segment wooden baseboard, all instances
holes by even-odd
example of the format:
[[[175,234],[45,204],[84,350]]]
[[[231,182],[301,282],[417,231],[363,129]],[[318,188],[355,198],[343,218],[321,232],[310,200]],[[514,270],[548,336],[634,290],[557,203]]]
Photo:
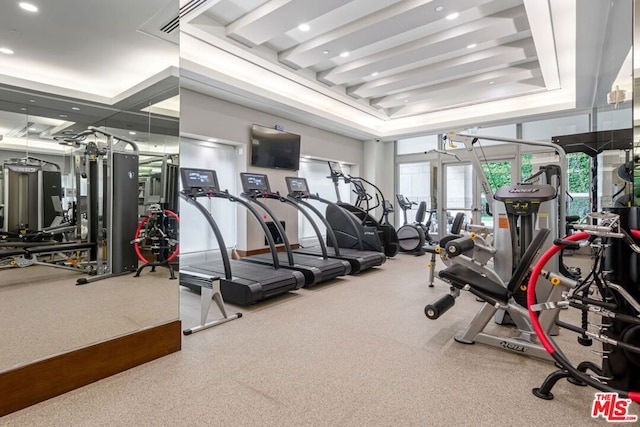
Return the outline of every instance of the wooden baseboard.
[[[261,254],[267,253],[271,252],[269,248],[261,248],[263,249],[250,250],[248,251],[236,250],[238,256],[243,257]],[[280,245],[277,246],[277,251],[280,252],[285,252],[284,246]],[[292,244],[291,247],[293,249],[297,249],[299,248],[299,244]]]
[[[0,402],[0,417],[107,377],[180,350],[182,337],[180,320],[172,322],[76,350],[12,370],[0,373],[0,388],[2,395]]]

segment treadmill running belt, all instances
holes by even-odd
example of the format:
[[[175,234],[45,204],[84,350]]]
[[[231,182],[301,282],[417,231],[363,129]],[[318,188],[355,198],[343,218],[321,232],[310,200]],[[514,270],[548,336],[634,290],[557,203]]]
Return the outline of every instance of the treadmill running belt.
[[[340,256],[335,255],[335,253],[332,248],[327,248],[327,254],[329,258],[335,259],[339,259],[347,261],[351,264],[351,270],[350,274],[356,274],[362,271],[381,265],[386,262],[386,257],[382,252],[368,251],[362,251],[351,249],[340,248]],[[322,251],[320,247],[307,247],[294,250],[295,253],[306,255],[322,256]]]
[[[304,276],[299,272],[281,269],[277,270],[267,266],[246,264],[235,260],[230,260],[232,280],[225,279],[223,260],[214,260],[201,263],[192,264],[181,268],[180,283],[194,290],[203,286],[211,286],[207,280],[197,276],[188,274],[189,269],[197,273],[220,277],[221,291],[224,301],[240,305],[250,305],[260,300],[296,289],[304,285]]]
[[[287,254],[279,251],[278,257],[281,268],[290,269],[300,271],[305,275],[305,280],[306,286],[315,284],[334,279],[349,273],[351,268],[349,262],[330,258],[326,260],[320,256],[293,254],[294,266],[289,266]],[[272,258],[271,254],[260,254],[241,258],[242,261],[264,265],[272,265]]]

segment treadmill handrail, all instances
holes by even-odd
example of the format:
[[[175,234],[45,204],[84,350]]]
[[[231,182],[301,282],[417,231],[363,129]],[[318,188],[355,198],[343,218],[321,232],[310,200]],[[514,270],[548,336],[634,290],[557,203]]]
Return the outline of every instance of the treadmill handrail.
[[[286,252],[289,264],[291,266],[295,265],[293,254],[290,243],[285,231],[280,222],[275,215],[272,210],[263,203],[257,200],[257,197],[264,197],[264,196],[252,193],[253,194],[243,193],[240,195],[245,198],[249,201],[254,203],[264,210],[267,214],[272,220],[278,232],[282,238],[284,247]],[[275,243],[274,246],[275,249]]]
[[[229,258],[222,234],[211,214],[197,201],[196,196],[192,195],[187,196],[182,191],[178,194],[188,203],[195,207],[203,214],[214,233],[221,253],[224,268],[225,278],[227,280],[232,280],[232,275]]]
[[[334,250],[336,256],[340,257],[341,256],[337,242],[337,238],[331,226],[326,219],[317,208],[312,205],[301,198],[290,195],[286,196],[291,200],[293,200],[296,204],[301,205],[312,211],[323,223],[327,229],[328,239],[331,243]],[[320,241],[322,246],[327,247],[323,243],[321,236],[319,236]],[[300,211],[305,212],[304,209]]]
[[[256,209],[244,200],[238,197],[232,195],[226,190],[223,192],[217,192],[213,193],[214,197],[224,198],[230,201],[239,203],[249,210],[255,218],[262,228],[268,243],[272,257],[274,269],[280,268],[280,264],[279,259],[277,254],[277,250],[275,242],[267,226]]]
[[[323,239],[322,234],[318,226],[311,215],[307,211],[300,207],[296,201],[289,198],[281,196],[279,193],[268,194],[268,198],[276,199],[286,204],[289,204],[305,216],[311,224],[316,234],[320,244],[322,254],[324,259],[328,259],[328,255],[326,246]]]

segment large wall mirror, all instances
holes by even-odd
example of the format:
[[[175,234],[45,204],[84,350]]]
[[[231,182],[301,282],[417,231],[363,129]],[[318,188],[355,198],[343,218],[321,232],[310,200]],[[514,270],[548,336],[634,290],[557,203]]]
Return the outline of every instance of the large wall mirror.
[[[640,206],[640,0],[634,0],[633,25],[633,86],[634,90],[633,97],[633,131],[634,153],[634,181],[633,185],[634,189],[634,206]]]
[[[179,319],[178,283],[169,279],[169,269],[145,270],[136,278],[132,273],[112,277],[109,273],[130,272],[140,265],[132,244],[138,223],[158,204],[170,209],[176,206],[174,171],[177,167],[179,123],[178,36],[176,27],[165,27],[178,16],[178,0],[155,0],[94,2],[63,0],[55,2],[34,1],[37,11],[22,10],[17,1],[4,3],[0,20],[0,106],[0,306],[1,332],[0,373],[53,356]],[[120,252],[133,253],[133,257],[119,256]],[[101,274],[109,278],[94,281]],[[153,262],[153,252],[146,255]]]

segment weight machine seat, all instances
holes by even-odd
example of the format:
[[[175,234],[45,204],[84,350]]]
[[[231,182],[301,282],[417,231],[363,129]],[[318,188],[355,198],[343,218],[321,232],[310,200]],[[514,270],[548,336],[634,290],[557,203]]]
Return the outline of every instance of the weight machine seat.
[[[16,256],[23,255],[25,254],[25,250],[20,248],[17,248],[13,249],[0,249],[0,259],[7,257],[11,257]]]
[[[465,217],[464,213],[460,212],[458,213],[457,213],[452,223],[451,229],[450,230],[450,234],[455,234],[455,235],[459,234],[463,225]]]
[[[416,223],[420,224],[424,221],[426,212],[426,203],[427,202],[424,201],[420,202],[416,213],[415,220]]]
[[[512,276],[507,285],[507,289],[513,293],[521,284],[529,272],[537,253],[541,249],[551,232],[549,229],[542,228],[538,232],[529,245],[515,269]]]
[[[467,284],[470,288],[470,291],[475,295],[485,299],[487,296],[496,301],[506,304],[511,294],[503,285],[490,279],[483,275],[460,264],[454,264],[438,273],[439,277],[459,289],[463,289]]]
[[[530,267],[534,260],[537,253],[542,247],[550,233],[549,229],[540,229],[522,257],[506,287],[501,284],[490,279],[478,272],[469,269],[461,264],[454,264],[438,273],[439,277],[451,284],[458,289],[463,289],[467,284],[470,288],[469,291],[475,295],[486,300],[490,299],[503,304],[507,304],[510,297],[515,290],[523,281],[529,271]]]
[[[62,252],[77,250],[82,250],[91,249],[97,245],[94,243],[84,242],[61,243],[54,241],[47,241],[43,242],[6,242],[0,243],[0,258],[5,257],[23,255],[40,254]]]
[[[0,241],[0,248],[10,248],[12,249],[25,248],[27,249],[45,245],[54,245],[60,243],[54,240],[50,241],[31,242],[23,241]]]
[[[88,242],[77,242],[75,243],[63,243],[54,245],[44,246],[37,246],[25,249],[25,252],[31,254],[41,254],[48,253],[63,252],[77,250],[85,250],[94,248],[96,245],[96,243]]]

